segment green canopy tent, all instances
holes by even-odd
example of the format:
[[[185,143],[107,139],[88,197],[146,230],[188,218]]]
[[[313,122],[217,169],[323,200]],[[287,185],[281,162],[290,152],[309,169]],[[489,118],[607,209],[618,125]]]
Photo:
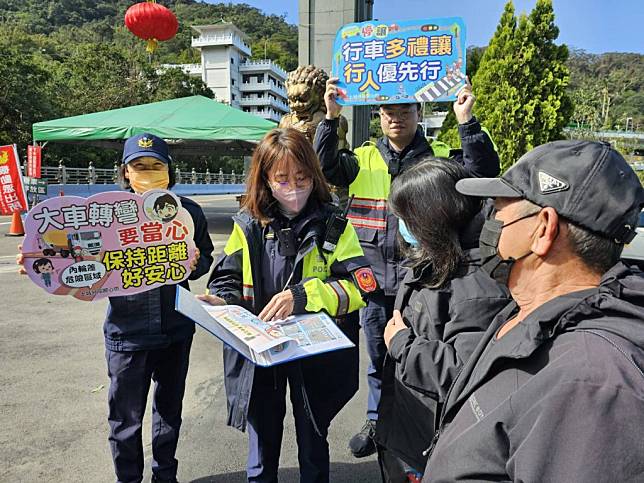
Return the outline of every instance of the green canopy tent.
[[[144,132],[149,132],[167,140],[173,154],[196,155],[245,155],[250,154],[259,140],[271,129],[276,127],[274,123],[202,96],[193,96],[159,102],[35,123],[33,127],[33,139],[35,143],[53,142],[80,143],[110,148],[120,149],[125,138]]]

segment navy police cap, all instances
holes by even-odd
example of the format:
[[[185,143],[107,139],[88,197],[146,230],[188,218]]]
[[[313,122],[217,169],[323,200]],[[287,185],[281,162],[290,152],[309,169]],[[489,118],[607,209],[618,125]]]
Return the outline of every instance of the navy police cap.
[[[146,156],[155,158],[167,164],[171,163],[171,159],[167,143],[162,139],[150,133],[143,133],[131,137],[125,140],[122,158],[123,165],[137,158]]]

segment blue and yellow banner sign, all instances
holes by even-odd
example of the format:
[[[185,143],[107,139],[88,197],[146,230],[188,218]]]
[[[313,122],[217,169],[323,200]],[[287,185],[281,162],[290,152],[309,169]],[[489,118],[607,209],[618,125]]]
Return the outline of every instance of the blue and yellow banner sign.
[[[332,75],[338,78],[338,103],[345,105],[454,101],[458,91],[465,83],[466,51],[466,31],[462,18],[454,17],[394,22],[371,21],[348,24],[340,28],[335,39]]]

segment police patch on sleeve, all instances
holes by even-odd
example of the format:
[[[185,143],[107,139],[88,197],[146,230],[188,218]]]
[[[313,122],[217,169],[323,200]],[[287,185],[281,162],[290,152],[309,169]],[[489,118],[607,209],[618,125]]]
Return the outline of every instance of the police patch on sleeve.
[[[373,272],[371,268],[367,267],[363,267],[358,269],[353,272],[353,276],[356,284],[362,293],[370,293],[376,291],[378,288],[378,284]]]

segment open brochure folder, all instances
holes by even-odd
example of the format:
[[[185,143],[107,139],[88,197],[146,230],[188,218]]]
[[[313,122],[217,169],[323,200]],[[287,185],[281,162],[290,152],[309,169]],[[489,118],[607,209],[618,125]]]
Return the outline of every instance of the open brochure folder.
[[[323,312],[293,316],[281,321],[266,323],[242,307],[233,305],[213,306],[199,300],[189,291],[177,285],[176,310],[192,320],[198,325],[230,346],[257,365],[267,367],[305,357],[354,346],[328,315]]]

